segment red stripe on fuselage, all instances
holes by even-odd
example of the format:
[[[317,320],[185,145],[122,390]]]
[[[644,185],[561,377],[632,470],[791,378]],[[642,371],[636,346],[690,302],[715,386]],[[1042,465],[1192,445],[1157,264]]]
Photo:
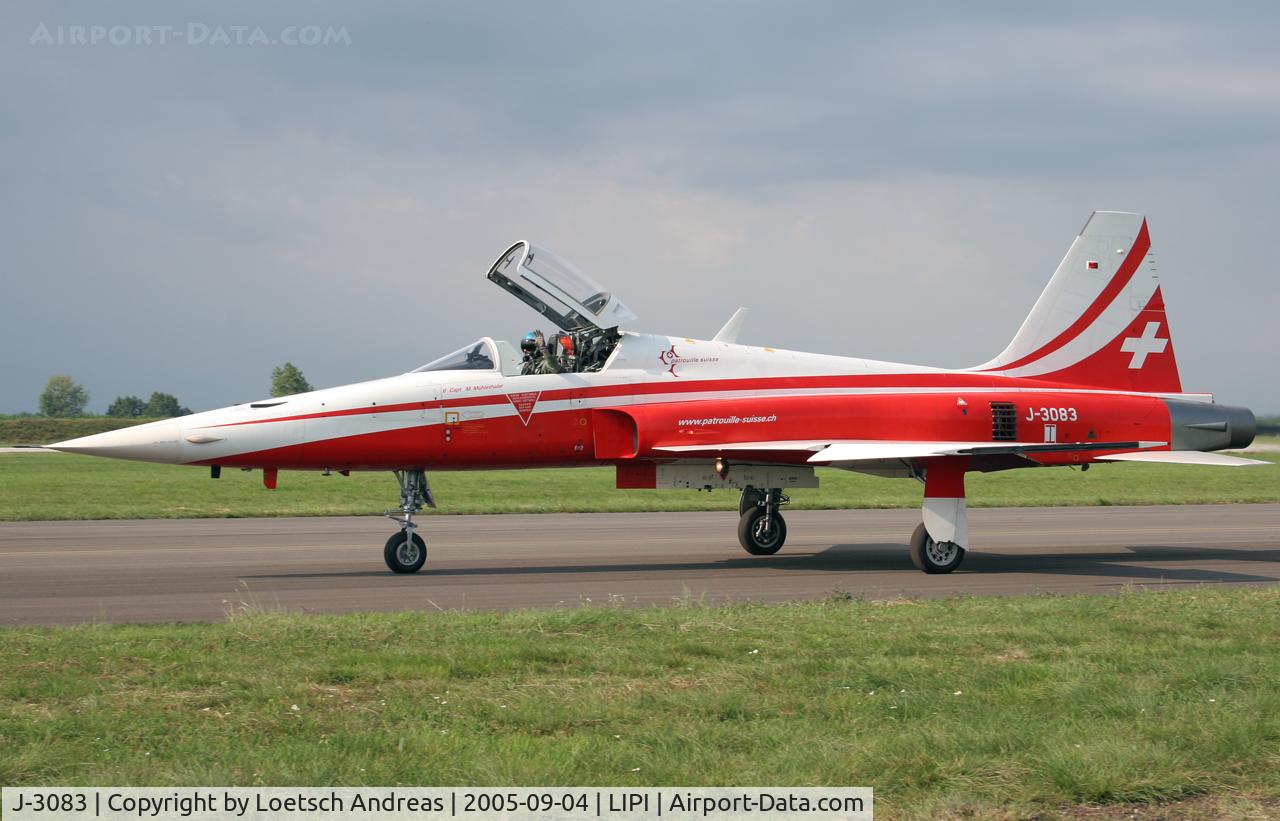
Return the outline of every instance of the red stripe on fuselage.
[[[526,428],[516,416],[491,417],[450,424],[422,424],[386,431],[369,431],[195,462],[233,467],[324,468],[361,470],[420,467],[449,470],[612,463],[644,458],[661,460],[711,458],[723,443],[812,439],[902,441],[987,441],[992,433],[990,405],[971,396],[968,405],[958,405],[953,394],[891,395],[752,397],[649,404],[611,412],[637,420],[635,442],[626,452],[600,446],[597,412],[577,409],[533,413]],[[1019,419],[1018,434],[1023,441],[1049,439],[1043,420],[1052,408],[1054,437],[1057,442],[1168,440],[1169,417],[1161,400],[1151,397],[1083,394],[993,394],[991,400],[1014,401]],[[739,460],[802,464],[812,452],[765,451],[755,455],[733,454]],[[1035,457],[1042,463],[1088,462],[1098,454],[1064,452]],[[670,445],[695,446],[703,455],[659,450]],[[739,416],[737,421],[712,418],[725,416]]]
[[[211,428],[234,427],[238,426],[304,420],[311,419],[399,412],[424,409],[441,406],[441,403],[432,401],[417,401],[419,402],[403,403],[393,405],[353,408],[330,411],[325,411],[282,417],[241,421],[205,426]]]
[[[1042,380],[958,372],[954,373],[924,373],[730,378],[680,382],[656,381],[547,390],[542,391],[539,403],[575,398],[586,399],[727,391],[744,393],[789,390],[859,388],[877,388],[1006,389],[1015,390],[1059,389],[1088,386]],[[463,397],[351,408],[218,424],[205,427],[215,428],[383,413],[391,413],[440,408],[510,404],[506,392],[478,393]]]

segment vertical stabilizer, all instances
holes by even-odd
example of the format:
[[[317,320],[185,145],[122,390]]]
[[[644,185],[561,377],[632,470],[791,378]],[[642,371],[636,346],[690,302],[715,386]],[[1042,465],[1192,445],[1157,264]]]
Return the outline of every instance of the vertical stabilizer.
[[[1072,245],[1012,341],[1000,355],[973,370],[1087,386],[1160,393],[1181,393],[1181,385],[1145,218],[1138,213],[1095,211]]]

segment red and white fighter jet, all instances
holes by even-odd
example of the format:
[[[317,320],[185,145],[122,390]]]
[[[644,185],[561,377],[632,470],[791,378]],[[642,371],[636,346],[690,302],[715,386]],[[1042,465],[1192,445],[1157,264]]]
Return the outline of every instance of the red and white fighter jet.
[[[782,548],[788,530],[779,509],[789,488],[817,487],[817,465],[889,477],[915,478],[924,484],[923,520],[910,539],[910,557],[926,573],[947,573],[959,566],[969,545],[964,486],[966,472],[1126,461],[1235,466],[1268,464],[1209,451],[1243,448],[1253,440],[1256,422],[1249,409],[1215,404],[1212,395],[1183,393],[1145,219],[1137,213],[1097,212],[1090,217],[1007,349],[981,366],[953,370],[735,344],[741,311],[710,341],[620,331],[636,317],[618,298],[548,251],[522,240],[502,252],[487,277],[535,309],[560,330],[517,347],[488,336],[404,375],[214,410],[53,444],[57,450],[137,460],[208,466],[216,479],[222,467],[261,468],[266,487],[275,488],[278,470],[393,470],[400,486],[400,509],[387,512],[401,527],[384,545],[385,562],[394,573],[416,573],[428,554],[412,519],[423,506],[435,507],[426,471],[597,465],[615,465],[618,488],[740,489],[738,539],[749,554],[770,555]]]

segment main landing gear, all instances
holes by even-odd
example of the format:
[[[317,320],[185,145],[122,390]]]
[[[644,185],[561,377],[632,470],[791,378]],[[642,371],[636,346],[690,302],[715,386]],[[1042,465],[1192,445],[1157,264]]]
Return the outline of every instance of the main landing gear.
[[[740,520],[737,531],[740,544],[751,555],[772,555],[778,552],[784,544],[787,533],[785,521],[779,511],[780,506],[789,502],[789,498],[782,494],[779,488],[763,489],[748,487],[743,490],[739,506]]]
[[[923,522],[914,529],[909,545],[909,554],[914,567],[929,574],[940,574],[952,572],[960,565],[967,551],[954,541],[936,541],[929,533]]]
[[[922,523],[916,527],[909,544],[909,554],[914,567],[928,574],[946,574],[958,568],[964,558],[968,541],[967,509],[964,490],[964,474],[967,467],[967,460],[951,457],[927,460],[923,478],[925,489],[922,507]]]
[[[925,486],[921,524],[915,528],[909,543],[909,556],[914,566],[927,574],[945,574],[956,570],[964,560],[968,543],[967,509],[963,481],[968,464],[966,458],[944,457],[930,460],[915,475]],[[751,555],[773,555],[780,550],[786,540],[787,526],[778,508],[789,501],[779,488],[764,489],[747,486],[742,491],[739,507],[740,519],[737,532],[742,547]]]
[[[384,549],[384,559],[389,569],[398,574],[415,573],[424,565],[427,555],[425,541],[413,531],[416,527],[412,520],[413,515],[425,507],[436,507],[424,470],[398,470],[393,472],[400,486],[400,510],[387,510],[383,515],[399,524],[401,530],[387,540]]]

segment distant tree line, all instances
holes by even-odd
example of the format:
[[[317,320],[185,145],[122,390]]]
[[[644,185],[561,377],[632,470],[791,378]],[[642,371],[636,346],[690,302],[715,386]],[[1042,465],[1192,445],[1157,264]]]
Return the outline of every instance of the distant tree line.
[[[39,398],[39,413],[44,417],[71,418],[83,416],[89,400],[89,393],[85,388],[74,381],[71,376],[63,374],[50,377]],[[145,401],[136,396],[128,395],[118,397],[109,405],[106,415],[110,417],[132,418],[137,417],[174,417],[192,414],[191,410],[180,405],[176,397],[171,394],[157,391],[152,393],[149,399]]]
[[[153,392],[148,400],[144,402],[141,398],[131,395],[117,397],[109,406],[106,415],[113,417],[174,417],[192,414],[191,410],[180,405],[176,397],[170,394],[161,392]]]
[[[39,414],[48,417],[69,418],[83,416],[89,400],[89,393],[85,388],[74,381],[70,375],[62,374],[50,377],[39,398]],[[156,391],[146,401],[135,395],[118,396],[108,407],[106,416],[121,418],[162,418],[189,415],[193,411],[181,405],[173,394]],[[308,392],[313,390],[300,369],[290,361],[272,369],[270,395],[276,397]]]

